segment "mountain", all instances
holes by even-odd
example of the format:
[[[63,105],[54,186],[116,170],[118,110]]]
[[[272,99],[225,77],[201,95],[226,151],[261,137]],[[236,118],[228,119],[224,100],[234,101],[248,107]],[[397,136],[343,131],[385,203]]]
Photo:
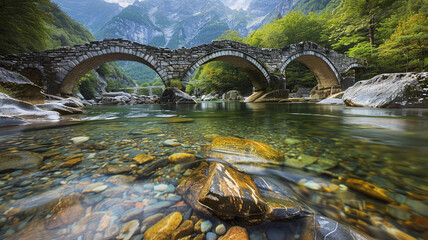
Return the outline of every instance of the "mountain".
[[[121,37],[147,44],[158,46],[167,47],[172,49],[184,46],[188,47],[210,42],[218,37],[225,31],[231,29],[238,29],[245,34],[249,32],[246,29],[248,21],[245,11],[241,10],[233,10],[223,4],[222,0],[147,0],[139,2],[138,1],[124,9],[116,16],[104,25],[95,35],[97,39]]]
[[[246,11],[248,12],[246,13],[253,15],[257,17],[261,17],[265,16],[271,12],[274,8],[282,2],[285,0],[252,0],[249,5],[249,6]]]
[[[287,14],[288,12],[292,11],[295,4],[303,0],[282,0],[266,15],[265,15],[259,27],[263,26],[263,25],[273,21],[276,18],[280,18]]]
[[[119,4],[115,3],[109,3],[102,0],[51,0],[58,4],[60,8],[75,20],[84,26],[92,32],[96,32],[98,30],[108,21],[121,12],[122,8]]]

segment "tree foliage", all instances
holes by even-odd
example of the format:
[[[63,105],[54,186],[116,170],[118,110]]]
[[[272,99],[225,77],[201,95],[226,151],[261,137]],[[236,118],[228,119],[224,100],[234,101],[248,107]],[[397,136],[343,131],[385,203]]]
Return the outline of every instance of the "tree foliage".
[[[0,4],[0,35],[2,39],[0,42],[0,54],[4,55],[9,54],[32,51],[41,50],[45,49],[48,45],[49,35],[49,31],[48,24],[52,22],[52,17],[44,10],[50,8],[50,0],[2,0]]]
[[[207,93],[215,92],[220,93],[224,93],[231,90],[238,90],[242,93],[247,93],[251,92],[252,86],[250,81],[246,72],[244,72],[230,64],[225,62],[215,61],[207,64],[203,67],[199,68],[192,81],[199,80],[194,86],[197,87]]]
[[[400,59],[405,59],[405,66],[407,72],[410,67],[413,69],[418,68],[422,71],[426,68],[425,58],[428,56],[428,19],[426,15],[420,14],[415,14],[406,21],[400,21],[398,26],[392,35],[380,47],[380,56],[387,58],[395,57],[399,56]],[[409,65],[412,61],[416,66],[410,66]]]

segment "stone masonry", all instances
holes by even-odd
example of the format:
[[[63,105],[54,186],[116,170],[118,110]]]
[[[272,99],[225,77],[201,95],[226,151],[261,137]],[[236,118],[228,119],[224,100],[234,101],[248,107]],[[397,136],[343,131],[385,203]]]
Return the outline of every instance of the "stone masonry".
[[[312,42],[303,42],[276,49],[269,49],[259,48],[228,40],[218,41],[190,48],[182,48],[174,50],[150,46],[122,39],[106,39],[102,41],[95,41],[82,45],[68,46],[42,52],[33,52],[16,55],[0,56],[0,66],[10,70],[19,72],[31,80],[36,77],[47,93],[54,94],[70,95],[74,87],[82,76],[91,70],[106,62],[122,60],[140,62],[155,70],[167,86],[172,79],[180,79],[185,85],[199,66],[212,61],[225,61],[242,68],[250,74],[255,91],[263,90],[272,86],[271,76],[280,74],[284,76],[287,65],[294,60],[302,62],[312,70],[317,78],[319,87],[340,87],[342,79],[341,74],[353,68],[363,67],[362,61],[322,47]]]

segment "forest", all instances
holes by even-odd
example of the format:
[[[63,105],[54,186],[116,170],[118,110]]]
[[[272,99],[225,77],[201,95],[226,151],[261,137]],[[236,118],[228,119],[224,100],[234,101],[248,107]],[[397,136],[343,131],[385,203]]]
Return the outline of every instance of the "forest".
[[[219,39],[233,40],[258,47],[269,48],[279,48],[303,41],[312,41],[341,53],[345,53],[351,56],[365,60],[366,66],[360,80],[370,78],[380,73],[399,72],[415,72],[426,71],[428,63],[428,0],[342,0],[333,8],[331,4],[317,11],[306,14],[302,11],[293,11],[281,18],[277,18],[274,22],[264,25],[261,29],[254,31],[247,36],[241,36],[237,31],[227,31]],[[206,92],[211,92],[213,86],[223,77],[239,70],[225,63],[219,64],[214,62],[205,65],[193,79],[201,80],[188,88],[189,94],[195,86]],[[287,68],[286,72],[288,88],[293,91],[300,87],[313,87],[317,84],[315,78],[311,71],[301,64],[295,63]],[[246,78],[245,74],[236,75],[239,79],[221,87],[226,87],[225,91],[233,89],[245,91],[246,86],[241,87],[241,81]],[[309,0],[306,4],[311,4]],[[325,11],[326,7],[330,11]]]

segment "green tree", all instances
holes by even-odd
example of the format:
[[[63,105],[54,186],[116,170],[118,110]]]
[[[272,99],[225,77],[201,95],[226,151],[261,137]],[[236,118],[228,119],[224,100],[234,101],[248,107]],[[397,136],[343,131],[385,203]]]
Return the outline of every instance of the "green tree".
[[[415,14],[406,21],[400,21],[400,22],[397,28],[390,38],[385,41],[385,43],[380,46],[380,55],[384,57],[393,57],[398,55],[403,57],[406,61],[405,66],[405,70],[408,71],[410,66],[409,67],[409,63],[413,61],[419,66],[419,70],[423,71],[426,67],[425,59],[428,55],[428,19],[426,15],[420,14]]]
[[[225,32],[216,40],[230,40],[238,42],[243,42],[244,40],[244,38],[236,31],[229,30]]]
[[[230,64],[225,62],[215,61],[216,62],[211,62],[200,68],[201,70],[195,74],[194,80],[200,80],[194,85],[206,93],[210,93],[214,91],[220,93],[224,93],[231,90],[238,90],[245,94],[251,92],[252,86],[247,73],[234,66]]]
[[[273,23],[266,24],[260,29],[250,34],[244,41],[246,43],[257,47],[278,48],[286,46],[290,44],[298,43],[304,41],[312,41],[320,44],[327,43],[322,37],[322,33],[324,29],[325,22],[324,18],[318,16],[313,13],[306,15],[301,12],[296,12],[292,11],[280,19],[275,20]]]
[[[44,10],[50,8],[50,0],[3,0],[0,4],[0,35],[2,39],[0,42],[0,54],[4,55],[8,54],[32,51],[41,50],[45,49],[47,47],[49,38],[49,31],[48,24],[52,22],[52,17]]]

